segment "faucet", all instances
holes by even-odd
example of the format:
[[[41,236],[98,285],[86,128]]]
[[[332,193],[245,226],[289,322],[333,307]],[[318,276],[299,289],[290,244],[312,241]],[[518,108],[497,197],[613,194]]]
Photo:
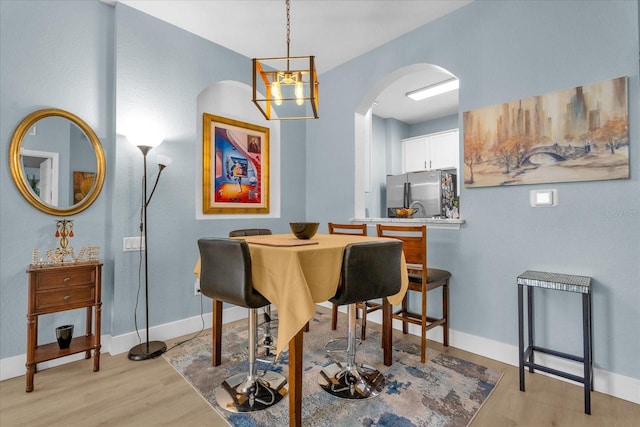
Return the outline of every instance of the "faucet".
[[[423,214],[426,214],[426,209],[424,205],[421,201],[415,200],[417,201],[413,201],[409,206],[409,208],[413,208],[415,204],[416,205],[420,205],[423,211]]]

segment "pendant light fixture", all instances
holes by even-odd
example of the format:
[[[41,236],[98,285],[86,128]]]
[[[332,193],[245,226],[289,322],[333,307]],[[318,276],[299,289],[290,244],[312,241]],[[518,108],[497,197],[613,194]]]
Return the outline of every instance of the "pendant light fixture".
[[[253,101],[267,120],[318,119],[318,83],[315,65],[314,56],[306,56],[290,57],[290,0],[286,0],[286,17],[287,23],[286,32],[287,56],[271,58],[253,58]],[[263,93],[266,97],[261,97]]]

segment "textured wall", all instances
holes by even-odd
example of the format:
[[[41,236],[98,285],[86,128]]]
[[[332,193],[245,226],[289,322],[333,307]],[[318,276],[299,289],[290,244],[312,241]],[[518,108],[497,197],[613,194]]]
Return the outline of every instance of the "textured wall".
[[[54,236],[56,217],[42,213],[29,205],[18,192],[10,176],[7,157],[10,140],[16,126],[29,113],[42,108],[60,108],[74,113],[84,120],[100,137],[109,167],[113,149],[113,8],[99,2],[1,1],[0,6],[0,144],[0,291],[1,335],[0,358],[25,353],[26,339],[27,279],[25,272],[30,261],[33,248],[39,248],[41,253],[58,245]],[[107,181],[99,198],[89,209],[75,216],[74,237],[69,245],[78,249],[82,246],[99,245],[105,265],[105,276],[103,321],[106,326],[111,322],[111,293],[112,258],[109,231],[112,224],[109,212],[110,181]],[[77,310],[54,316],[42,316],[39,322],[39,342],[55,341],[55,326],[67,323],[84,324],[82,311]]]
[[[594,277],[594,360],[597,367],[640,379],[640,370],[634,356],[640,352],[640,340],[634,339],[640,326],[639,306],[640,254],[640,196],[638,82],[638,2],[491,2],[477,1],[322,75],[323,109],[322,118],[307,129],[307,193],[319,196],[307,199],[307,212],[319,220],[344,220],[354,216],[353,205],[345,202],[354,200],[354,174],[352,166],[358,161],[353,147],[355,110],[362,107],[363,99],[374,99],[370,89],[398,70],[416,64],[435,64],[460,77],[460,112],[476,108],[625,75],[629,76],[629,96],[631,180],[548,184],[541,188],[557,188],[560,200],[559,207],[540,209],[529,208],[529,191],[540,186],[518,186],[502,188],[461,189],[461,211],[466,222],[460,231],[436,230],[429,231],[429,262],[453,272],[451,296],[451,327],[457,331],[517,346],[516,276],[527,268],[587,275]],[[538,329],[542,344],[554,345],[570,352],[581,353],[580,298],[559,292],[551,301],[539,297],[541,314]],[[334,168],[335,173],[327,175],[322,165],[331,161],[339,150],[343,167]]]
[[[528,268],[594,276],[594,365],[622,375],[640,378],[635,356],[640,350],[637,337],[640,267],[640,228],[639,153],[635,148],[639,140],[638,2],[476,2],[366,54],[321,76],[322,98],[320,120],[283,124],[281,131],[281,218],[195,221],[196,148],[199,143],[197,96],[216,82],[234,80],[248,85],[250,60],[119,4],[114,9],[100,2],[0,2],[0,164],[7,165],[7,150],[12,131],[22,118],[37,108],[56,107],[72,111],[88,122],[101,139],[107,155],[107,180],[102,194],[91,208],[75,217],[76,246],[99,244],[106,264],[103,319],[104,332],[116,335],[132,332],[138,261],[134,254],[121,252],[122,237],[137,234],[141,164],[140,153],[123,138],[131,121],[148,130],[158,130],[165,142],[150,154],[151,174],[157,153],[173,157],[150,207],[150,241],[153,245],[152,325],[161,324],[199,314],[199,300],[192,296],[193,277],[191,271],[197,252],[195,240],[202,235],[223,235],[233,228],[263,226],[286,233],[289,220],[345,221],[354,216],[354,112],[375,84],[400,68],[419,63],[440,65],[460,77],[460,112],[628,74],[629,78],[631,180],[557,184],[561,205],[550,209],[531,209],[528,204],[529,186],[462,190],[461,203],[466,223],[460,231],[432,230],[429,234],[429,262],[452,271],[451,325],[456,331],[517,345],[515,276]],[[53,218],[34,210],[20,197],[5,166],[0,173],[0,337],[0,359],[25,353],[26,278],[24,272],[34,247],[53,247]],[[545,343],[579,352],[579,303],[573,295],[558,294],[542,308],[548,319],[537,325]],[[80,323],[77,314],[42,320],[41,327],[48,335],[59,322]]]

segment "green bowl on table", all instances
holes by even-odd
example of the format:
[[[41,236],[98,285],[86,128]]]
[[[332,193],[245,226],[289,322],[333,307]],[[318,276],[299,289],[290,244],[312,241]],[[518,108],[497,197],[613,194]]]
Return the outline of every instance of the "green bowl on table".
[[[312,238],[316,233],[319,227],[319,222],[291,222],[290,227],[292,232],[298,239],[302,239],[304,240]]]

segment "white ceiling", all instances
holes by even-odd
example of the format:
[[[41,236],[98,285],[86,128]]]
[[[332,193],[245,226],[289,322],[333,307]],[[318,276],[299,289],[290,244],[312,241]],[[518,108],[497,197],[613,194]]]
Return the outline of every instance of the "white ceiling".
[[[468,4],[473,0],[292,0],[290,11],[290,56],[314,55],[321,82],[322,74],[385,43]],[[179,27],[248,57],[286,57],[286,8],[284,0],[116,0],[124,4]],[[405,97],[404,93],[450,78],[448,74],[433,70],[405,76],[394,83],[378,97],[373,114],[386,118],[392,117],[408,123],[413,123],[457,113],[457,92],[420,102],[412,101]]]

